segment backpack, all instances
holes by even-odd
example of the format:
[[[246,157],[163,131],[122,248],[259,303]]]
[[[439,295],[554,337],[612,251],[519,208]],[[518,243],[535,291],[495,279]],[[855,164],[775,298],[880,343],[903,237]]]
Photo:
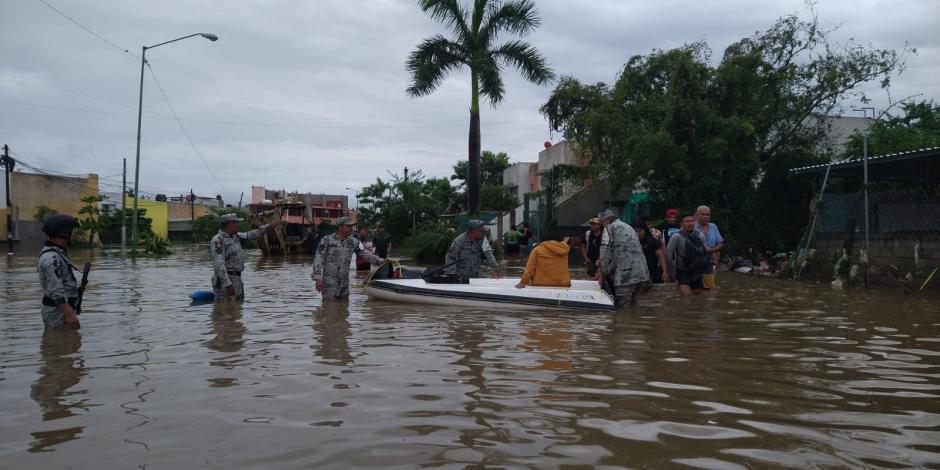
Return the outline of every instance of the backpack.
[[[684,257],[686,265],[692,274],[703,274],[709,272],[711,265],[711,257],[707,252],[703,242],[699,237],[690,235],[685,232],[680,232],[686,241],[685,248],[685,253]]]

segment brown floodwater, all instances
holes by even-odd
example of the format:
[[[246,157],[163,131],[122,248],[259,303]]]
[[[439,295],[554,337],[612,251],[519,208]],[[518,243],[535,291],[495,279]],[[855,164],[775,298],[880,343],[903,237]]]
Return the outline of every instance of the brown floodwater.
[[[251,250],[245,276],[247,299],[242,305],[190,305],[189,292],[207,288],[210,271],[206,250],[180,247],[174,255],[158,259],[123,259],[118,251],[76,252],[74,262],[95,261],[80,331],[43,333],[33,257],[21,255],[0,260],[0,468],[412,468],[417,466],[456,468],[759,468],[940,467],[940,298],[892,290],[865,292],[727,274],[719,275],[720,292],[681,300],[670,287],[656,288],[635,307],[619,313],[477,311],[368,301],[356,280],[348,303],[322,305],[309,280],[309,259],[262,259]]]

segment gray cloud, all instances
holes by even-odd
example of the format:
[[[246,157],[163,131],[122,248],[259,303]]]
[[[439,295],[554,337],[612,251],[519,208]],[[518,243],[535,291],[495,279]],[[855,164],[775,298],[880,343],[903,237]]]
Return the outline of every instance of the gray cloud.
[[[454,161],[465,158],[469,101],[468,76],[459,73],[448,79],[434,96],[411,100],[403,93],[408,81],[402,63],[420,39],[441,30],[409,0],[319,0],[310,2],[130,1],[69,2],[49,0],[52,4],[106,38],[138,55],[141,46],[196,32],[214,32],[222,38],[215,43],[196,38],[150,51],[147,58],[206,162],[220,178],[231,201],[253,184],[340,193],[407,167],[432,176],[447,176]],[[120,172],[121,157],[134,158],[139,61],[86,33],[35,0],[1,3],[2,37],[0,44],[0,142],[9,144],[19,158],[50,170],[110,176]],[[727,44],[769,26],[783,14],[807,11],[802,1],[601,1],[539,0],[544,25],[531,38],[558,72],[588,81],[612,82],[628,57],[704,39],[713,48],[716,61]],[[934,1],[822,0],[816,9],[823,23],[840,26],[836,38],[898,49],[908,42],[920,52],[908,58],[909,69],[894,81],[894,98],[923,92],[927,98],[940,97],[940,35],[933,24],[940,8]],[[149,192],[217,194],[222,191],[189,146],[148,73],[145,84],[141,184]],[[509,152],[514,160],[535,160],[542,142],[550,138],[547,126],[537,111],[551,90],[526,83],[515,72],[507,71],[508,96],[498,108],[483,108],[483,148]],[[884,94],[868,86],[877,108],[887,105]]]

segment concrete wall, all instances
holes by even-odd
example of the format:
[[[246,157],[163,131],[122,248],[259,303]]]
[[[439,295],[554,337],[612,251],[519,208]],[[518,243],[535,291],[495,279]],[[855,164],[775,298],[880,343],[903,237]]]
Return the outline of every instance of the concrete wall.
[[[79,211],[84,204],[79,200],[83,197],[98,194],[98,176],[92,173],[86,177],[69,177],[30,173],[14,172],[11,175],[11,185],[12,213],[15,225],[14,236],[25,246],[38,246],[45,240],[45,236],[41,231],[41,224],[33,219],[37,207],[45,205],[59,212],[78,216]],[[0,209],[0,240],[6,240],[8,231],[6,224],[7,210]]]
[[[188,221],[192,218],[190,202],[178,202],[168,201],[167,205],[168,221],[178,221],[183,220]],[[195,213],[195,218],[198,218],[205,214],[209,213],[209,208],[203,205],[194,204],[192,207]]]
[[[827,147],[840,154],[846,151],[851,136],[857,132],[865,132],[875,121],[869,118],[852,116],[823,116],[816,119],[820,119],[822,124],[828,127],[828,132],[824,142],[820,150],[824,150]]]
[[[914,238],[883,235],[872,236],[870,241],[872,273],[872,282],[882,284],[898,284],[890,274],[892,264],[897,267],[900,277],[911,273],[918,287],[934,268],[940,265],[940,234],[935,233]],[[804,277],[823,280],[832,280],[834,275],[834,259],[842,253],[845,239],[844,234],[826,234],[814,243],[815,254],[803,273]],[[859,233],[855,238],[853,254],[850,258],[852,264],[859,264],[859,252],[864,246],[864,235]],[[935,275],[933,281],[928,285],[933,289],[940,289],[940,275]],[[856,282],[859,286],[863,281],[860,277]]]
[[[534,162],[516,162],[505,169],[503,173],[503,186],[515,187],[515,195],[517,204],[524,204],[525,193],[529,193],[538,190],[533,187],[532,175],[537,174],[538,163]]]
[[[138,199],[138,209],[146,209],[145,217],[151,220],[153,233],[163,238],[168,238],[168,203],[145,199]],[[128,208],[132,208],[134,203],[132,197],[125,197],[125,203]]]
[[[584,163],[578,154],[576,145],[565,140],[554,145],[550,148],[539,152],[538,174],[547,174],[554,166],[562,164],[576,166],[582,166]],[[578,185],[571,182],[566,182],[556,196],[555,203],[560,204],[577,192],[581,189]],[[542,183],[541,187],[548,187]]]

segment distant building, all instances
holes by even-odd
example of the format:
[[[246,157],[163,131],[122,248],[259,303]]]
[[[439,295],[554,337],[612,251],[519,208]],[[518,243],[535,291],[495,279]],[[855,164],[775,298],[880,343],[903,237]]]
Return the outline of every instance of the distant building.
[[[863,117],[841,116],[816,116],[820,121],[821,124],[827,127],[827,134],[819,150],[822,151],[831,151],[837,158],[842,156],[845,152],[852,136],[857,133],[866,133],[871,126],[876,122],[874,119]]]
[[[83,176],[61,176],[14,171],[10,176],[11,208],[0,208],[0,240],[6,241],[9,229],[6,225],[6,216],[12,209],[13,239],[23,245],[32,247],[40,245],[47,238],[41,231],[42,222],[34,219],[38,207],[45,206],[59,213],[65,213],[79,217],[79,210],[85,205],[80,198],[99,194],[98,176],[94,174]]]
[[[278,215],[283,224],[284,240],[274,239],[260,244],[265,255],[283,253],[304,252],[304,240],[311,236],[314,227],[324,222],[334,226],[340,217],[349,217],[356,221],[357,213],[348,207],[348,196],[324,194],[289,192],[282,190],[269,190],[262,186],[253,186],[251,201],[248,205],[248,212],[254,217]]]
[[[540,178],[538,174],[538,162],[518,162],[512,164],[503,171],[503,185],[507,187],[516,199],[518,204],[523,204],[525,199],[526,194],[532,193],[538,191],[540,187]]]

